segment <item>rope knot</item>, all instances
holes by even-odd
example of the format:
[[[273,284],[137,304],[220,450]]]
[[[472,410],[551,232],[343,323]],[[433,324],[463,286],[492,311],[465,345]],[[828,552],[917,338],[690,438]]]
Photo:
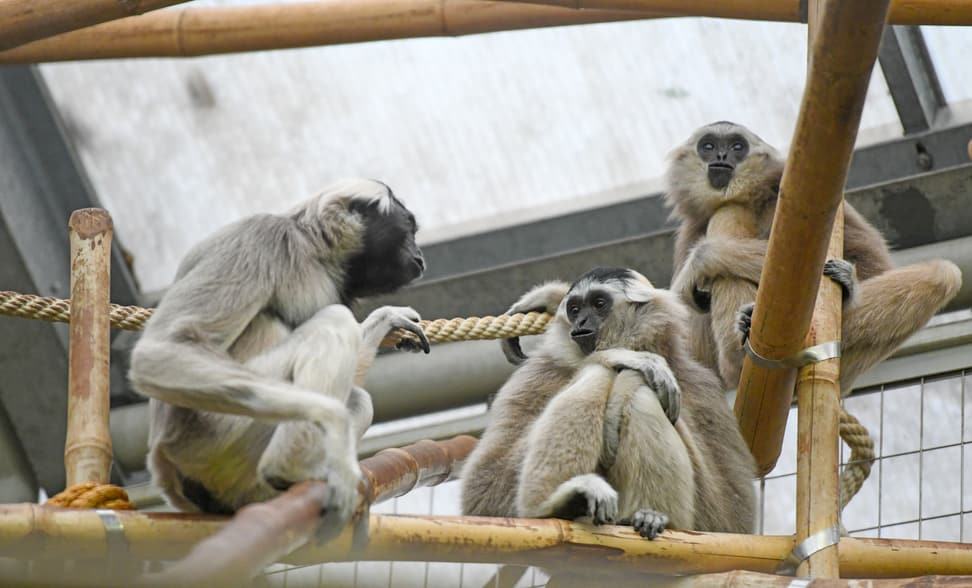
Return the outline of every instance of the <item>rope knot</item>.
[[[68,508],[128,510],[135,510],[135,506],[131,503],[125,490],[112,484],[101,484],[94,482],[86,482],[84,483],[76,484],[48,499],[44,505]]]

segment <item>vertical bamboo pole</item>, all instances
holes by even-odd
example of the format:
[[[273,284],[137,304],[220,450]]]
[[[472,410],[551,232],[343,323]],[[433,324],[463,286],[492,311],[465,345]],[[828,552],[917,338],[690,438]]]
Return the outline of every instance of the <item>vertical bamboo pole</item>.
[[[796,536],[797,544],[819,532],[839,527],[839,410],[840,388],[839,374],[840,360],[836,358],[802,367],[798,372],[796,390],[798,401],[798,437],[796,515]],[[841,336],[842,300],[840,286],[824,278],[819,285],[811,326],[806,343],[807,347],[830,341],[839,341]],[[838,545],[832,545],[814,553],[797,568],[797,575],[824,578],[839,578]],[[808,71],[811,65],[814,38],[823,21],[824,0],[810,0],[808,7]],[[826,258],[843,258],[843,206],[841,202],[835,216]]]
[[[138,14],[187,1],[182,0],[88,0],[84,2],[74,1],[0,0],[0,23],[4,23],[0,30],[0,50],[11,48],[37,40],[97,24]]]
[[[112,459],[112,450],[109,429],[109,350],[110,256],[113,226],[110,216],[105,210],[94,208],[76,210],[69,220],[71,256],[71,297],[68,416],[65,452],[65,464],[68,486],[83,482],[108,483]]]

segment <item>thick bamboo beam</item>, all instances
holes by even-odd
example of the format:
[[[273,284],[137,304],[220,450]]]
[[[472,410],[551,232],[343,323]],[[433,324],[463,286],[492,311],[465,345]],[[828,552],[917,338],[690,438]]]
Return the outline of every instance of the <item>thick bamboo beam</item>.
[[[749,344],[761,356],[777,360],[789,357],[804,348],[817,291],[811,284],[819,284],[834,220],[843,196],[843,188],[870,77],[887,14],[888,0],[862,0],[828,4],[811,48],[806,87],[784,174],[753,317]],[[794,370],[769,370],[757,367],[747,356],[743,366],[735,410],[743,435],[756,458],[759,474],[766,475],[775,464],[780,452],[788,410],[792,399],[792,387],[786,385]]]
[[[802,18],[799,0],[661,0],[501,0],[506,1],[557,6],[577,9],[622,10],[644,10],[674,16],[692,16],[787,22],[800,22]],[[972,3],[949,0],[893,0],[888,21],[893,24],[957,26],[972,25]]]
[[[245,507],[218,533],[199,543],[187,557],[153,580],[156,584],[178,586],[194,583],[212,583],[229,586],[239,585],[260,572],[266,566],[312,540],[319,526],[321,509],[329,495],[327,484],[320,482],[303,482],[275,499]],[[463,462],[476,445],[476,439],[468,436],[458,436],[443,442],[422,441],[400,449],[387,449],[359,463],[365,480],[359,489],[360,501],[350,524],[351,533],[363,533],[360,539],[367,540],[367,528],[356,528],[362,517],[367,524],[367,505],[383,501],[405,493],[418,486],[435,485],[456,477]]]
[[[109,428],[110,395],[109,378],[110,353],[109,349],[110,259],[112,236],[112,222],[108,213],[103,209],[89,208],[75,211],[69,219],[71,267],[71,293],[72,311],[70,319],[68,415],[64,459],[68,486],[84,482],[108,483],[112,459],[112,449]]]
[[[456,36],[510,30],[652,18],[651,12],[595,11],[578,11],[556,7],[523,5],[475,0],[322,0],[309,2],[227,7],[185,7],[153,13],[87,28],[1,52],[0,63],[14,63],[136,57],[182,57],[250,51],[293,48],[419,37]]]
[[[113,20],[136,15],[187,1],[183,0],[91,0],[84,2],[72,1],[0,0],[0,50],[12,48],[30,42]]]
[[[300,565],[336,561],[408,561],[487,562],[591,570],[599,563],[621,572],[700,574],[744,570],[770,574],[795,544],[792,536],[764,536],[668,531],[654,541],[646,541],[629,527],[594,526],[555,519],[509,519],[470,517],[370,515],[369,543],[357,549],[352,546],[353,530],[347,529],[335,540],[325,545],[307,545],[282,560]],[[34,504],[0,505],[0,556],[43,561],[108,557],[110,544],[126,544],[128,556],[143,560],[172,560],[187,554],[198,541],[229,527],[227,517],[117,511],[122,529],[108,541],[104,523],[95,510],[54,509]],[[844,538],[840,542],[841,574],[849,578],[905,578],[926,575],[972,575],[972,544],[926,541]]]

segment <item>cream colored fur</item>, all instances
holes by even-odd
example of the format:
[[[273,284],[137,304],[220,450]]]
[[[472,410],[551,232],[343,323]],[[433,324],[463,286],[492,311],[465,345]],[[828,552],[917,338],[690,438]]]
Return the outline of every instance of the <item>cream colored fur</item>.
[[[724,122],[700,128],[682,145],[673,151],[667,176],[669,185],[667,198],[679,223],[672,290],[690,306],[693,302],[693,291],[697,288],[711,292],[711,312],[691,319],[692,349],[698,359],[718,372],[726,388],[736,388],[744,354],[736,325],[737,312],[745,304],[753,302],[761,274],[784,162],[773,149],[745,127]],[[845,259],[855,265],[857,278],[852,298],[845,303],[842,326],[841,390],[846,395],[859,375],[889,355],[955,296],[963,282],[959,268],[947,260],[934,260],[893,269],[885,240],[850,204],[845,202]],[[736,169],[733,179],[723,192],[709,186],[705,166],[696,153],[696,143],[703,134],[713,131],[741,133],[751,145],[750,157]],[[715,231],[709,226],[719,209],[727,204],[742,205],[731,214],[738,215],[734,225],[731,218]]]

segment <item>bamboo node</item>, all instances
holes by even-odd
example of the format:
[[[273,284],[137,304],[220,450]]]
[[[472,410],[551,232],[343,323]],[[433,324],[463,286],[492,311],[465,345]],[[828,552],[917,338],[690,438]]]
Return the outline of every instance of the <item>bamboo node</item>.
[[[53,506],[67,508],[128,510],[135,510],[134,504],[130,500],[125,490],[112,484],[102,484],[94,482],[84,482],[72,486],[48,499],[44,506]]]

